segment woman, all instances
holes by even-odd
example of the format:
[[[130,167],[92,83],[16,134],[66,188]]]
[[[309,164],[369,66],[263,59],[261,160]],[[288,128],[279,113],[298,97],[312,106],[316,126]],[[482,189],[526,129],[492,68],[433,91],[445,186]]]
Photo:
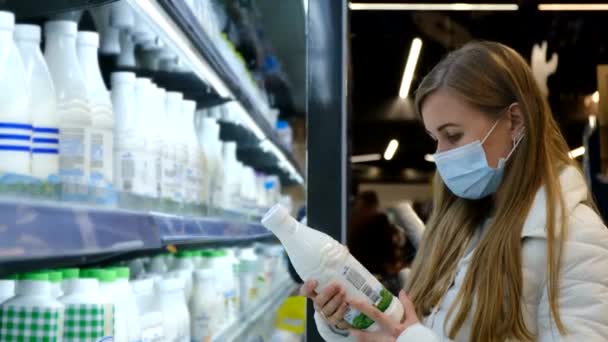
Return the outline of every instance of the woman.
[[[342,318],[347,307],[342,290],[338,285],[328,286],[318,294],[314,292],[315,281],[307,281],[301,291],[313,300],[317,313],[315,317],[319,331],[327,341],[513,341],[608,341],[608,232],[596,212],[582,175],[568,155],[568,149],[549,108],[523,58],[512,49],[498,43],[476,42],[468,44],[449,55],[424,78],[416,94],[415,105],[427,131],[437,142],[434,210],[426,229],[405,290],[399,295],[406,312],[403,322],[394,322],[369,304],[358,302],[347,303],[376,320],[383,328],[381,332],[371,333],[349,330]]]

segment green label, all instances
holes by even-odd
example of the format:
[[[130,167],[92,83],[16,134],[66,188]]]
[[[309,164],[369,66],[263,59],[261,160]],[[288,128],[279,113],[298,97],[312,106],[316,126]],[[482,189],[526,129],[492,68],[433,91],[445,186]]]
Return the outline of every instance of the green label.
[[[65,311],[64,336],[64,341],[79,342],[93,342],[105,337],[104,330],[104,309],[102,305],[91,304],[83,305],[68,305]]]
[[[9,306],[0,308],[0,341],[5,342],[55,342],[59,340],[61,321],[60,323],[61,309],[34,307],[27,307]]]

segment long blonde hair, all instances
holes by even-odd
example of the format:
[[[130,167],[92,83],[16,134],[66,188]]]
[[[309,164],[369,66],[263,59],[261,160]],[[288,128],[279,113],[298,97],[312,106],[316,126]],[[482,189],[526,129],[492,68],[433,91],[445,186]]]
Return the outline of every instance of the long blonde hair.
[[[559,181],[560,169],[574,163],[568,156],[568,147],[553,117],[547,101],[541,93],[526,62],[516,51],[502,44],[490,42],[472,42],[449,54],[423,79],[416,93],[415,106],[420,116],[423,103],[428,96],[439,89],[446,90],[494,119],[513,103],[517,103],[523,114],[526,134],[506,166],[504,178],[496,194],[492,197],[477,201],[461,199],[452,194],[436,174],[434,182],[434,209],[426,229],[420,249],[413,265],[408,291],[420,316],[428,315],[447,291],[454,276],[457,264],[478,228],[487,218],[492,217],[476,248],[463,284],[449,313],[451,327],[445,327],[450,338],[454,338],[472,311],[471,341],[502,341],[506,339],[531,340],[535,337],[525,324],[522,305],[522,228],[539,187],[545,186],[546,195],[547,267],[547,287],[552,318],[562,335],[566,330],[559,313],[558,296],[561,252],[567,228],[564,202]]]

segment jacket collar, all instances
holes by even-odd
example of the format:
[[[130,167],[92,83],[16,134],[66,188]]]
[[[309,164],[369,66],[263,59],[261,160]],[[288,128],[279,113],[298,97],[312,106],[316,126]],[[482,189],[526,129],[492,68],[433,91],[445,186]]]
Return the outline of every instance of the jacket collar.
[[[568,166],[561,171],[559,179],[561,184],[561,189],[564,199],[567,215],[571,214],[578,204],[586,200],[588,195],[588,189],[585,180],[579,170],[572,166]],[[522,231],[522,238],[529,237],[546,238],[546,224],[547,220],[546,211],[546,197],[545,188],[543,185],[538,191],[536,195],[527,218],[526,219]],[[559,224],[559,219],[555,222]]]

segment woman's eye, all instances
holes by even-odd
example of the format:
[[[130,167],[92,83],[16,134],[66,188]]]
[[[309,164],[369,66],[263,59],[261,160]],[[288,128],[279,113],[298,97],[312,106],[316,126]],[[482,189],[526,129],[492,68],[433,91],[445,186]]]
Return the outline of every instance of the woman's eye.
[[[447,138],[450,143],[454,144],[458,142],[462,137],[463,135],[460,133],[456,134],[451,134],[447,135]]]

